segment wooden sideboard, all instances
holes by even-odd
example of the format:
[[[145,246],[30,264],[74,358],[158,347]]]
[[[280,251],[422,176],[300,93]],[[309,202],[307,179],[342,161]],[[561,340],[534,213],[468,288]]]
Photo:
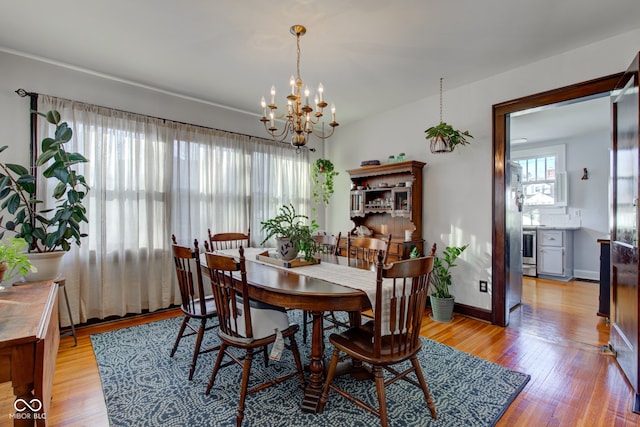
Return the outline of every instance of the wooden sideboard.
[[[14,405],[16,412],[12,414],[0,414],[0,424],[13,419],[13,426],[46,426],[51,397],[53,377],[60,338],[58,316],[58,284],[49,281],[11,287],[0,292],[0,382],[11,381],[16,399]]]
[[[419,251],[424,254],[424,241],[422,237],[422,170],[426,163],[413,160],[401,162],[371,166],[348,170],[352,184],[352,189],[350,193],[350,218],[354,224],[354,229],[362,225],[368,227],[377,237],[392,235],[388,261],[408,258],[411,247],[416,246]]]

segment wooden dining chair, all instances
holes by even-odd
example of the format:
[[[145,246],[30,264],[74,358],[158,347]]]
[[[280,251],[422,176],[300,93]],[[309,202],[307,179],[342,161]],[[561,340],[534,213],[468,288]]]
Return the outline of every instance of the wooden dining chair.
[[[341,231],[336,235],[319,234],[313,237],[316,241],[317,246],[319,254],[334,255],[339,255],[339,246],[341,238]]]
[[[295,334],[299,329],[298,325],[290,324],[286,311],[282,308],[274,306],[251,299],[246,277],[244,249],[241,245],[239,251],[239,261],[232,257],[208,252],[204,255],[212,282],[214,297],[218,303],[219,319],[218,335],[221,341],[221,346],[206,391],[206,396],[210,393],[225,355],[243,368],[238,407],[236,417],[236,425],[240,427],[244,414],[245,400],[247,395],[269,387],[297,375],[303,389],[305,385],[304,374],[296,341]],[[287,339],[295,361],[296,370],[252,388],[248,390],[248,386],[254,351],[265,346],[276,343],[278,339]],[[227,350],[230,346],[244,351],[244,357],[239,358]]]
[[[199,355],[216,350],[218,347],[201,350],[204,332],[214,328],[218,325],[211,322],[217,315],[216,305],[212,294],[205,289],[199,257],[198,241],[194,239],[194,250],[177,244],[176,237],[172,235],[172,247],[181,298],[181,309],[184,316],[178,334],[169,357],[173,357],[182,339],[187,336],[196,335],[196,340],[188,380],[192,380]],[[189,324],[192,319],[196,321],[197,325]]]
[[[352,259],[365,261],[366,262],[375,263],[379,252],[383,253],[383,263],[387,262],[391,238],[391,234],[383,238],[360,236],[355,237],[349,234],[347,240],[347,257],[351,264]]]
[[[228,232],[212,234],[210,229],[208,229],[208,246],[205,240],[205,248],[206,252],[229,249],[236,249],[242,246],[247,247],[251,247],[250,232],[250,227],[246,234],[239,232]]]
[[[428,287],[434,260],[432,256],[399,261],[387,266],[383,264],[384,256],[380,251],[376,266],[376,297],[373,321],[353,327],[341,333],[330,335],[329,340],[334,348],[318,409],[322,411],[327,402],[329,390],[333,390],[380,418],[382,427],[388,426],[388,418],[385,393],[385,386],[399,379],[403,379],[421,389],[433,419],[437,419],[436,409],[427,387],[417,356],[421,348],[420,329],[428,293]],[[378,409],[332,384],[341,352],[354,359],[372,366],[378,398]],[[393,294],[386,302],[383,310],[383,279],[390,279],[391,283],[384,286],[392,286]],[[391,366],[406,361],[411,360],[411,366],[401,373]],[[391,373],[392,377],[384,381],[383,369]],[[412,371],[417,378],[417,382],[408,376]],[[412,395],[407,394],[405,398],[410,399]]]

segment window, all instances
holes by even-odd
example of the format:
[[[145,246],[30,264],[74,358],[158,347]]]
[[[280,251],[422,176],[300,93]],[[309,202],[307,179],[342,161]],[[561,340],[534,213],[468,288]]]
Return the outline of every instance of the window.
[[[208,232],[245,231],[251,228],[252,243],[257,246],[264,236],[259,221],[271,217],[281,204],[292,203],[301,214],[310,212],[310,169],[308,151],[299,153],[287,144],[169,121],[41,95],[39,111],[58,110],[73,130],[70,148],[84,154],[91,162],[78,167],[91,187],[85,203],[89,224],[82,224],[82,232],[87,234],[79,248],[74,247],[62,262],[69,287],[78,290],[81,300],[73,309],[75,318],[83,322],[89,319],[157,310],[181,302],[172,257],[171,238],[174,234],[179,244],[193,248],[197,239],[200,250]],[[40,126],[41,133],[49,129]]]
[[[522,176],[524,200],[525,206],[547,206],[551,207],[566,206],[566,176],[564,162],[565,145],[544,147],[526,150],[514,151],[512,155],[513,160],[522,165]]]

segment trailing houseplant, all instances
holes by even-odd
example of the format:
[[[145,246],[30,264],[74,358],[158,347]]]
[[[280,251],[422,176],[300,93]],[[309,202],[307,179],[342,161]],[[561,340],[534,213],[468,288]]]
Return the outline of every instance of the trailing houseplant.
[[[275,237],[278,243],[278,249],[283,259],[288,260],[295,258],[300,251],[304,252],[304,257],[306,261],[311,261],[317,248],[317,244],[313,234],[318,228],[316,221],[312,219],[311,224],[305,224],[308,219],[307,215],[297,214],[293,205],[290,204],[281,206],[277,215],[265,221],[261,221],[262,230],[266,232],[266,236],[261,244],[267,242],[271,237]]]
[[[16,164],[0,162],[0,207],[12,215],[11,219],[0,218],[0,239],[4,236],[5,230],[14,231],[17,238],[22,238],[27,242],[29,252],[69,251],[72,243],[81,245],[81,237],[87,236],[80,231],[80,223],[88,222],[83,201],[89,189],[84,177],[75,170],[74,166],[88,161],[83,155],[65,150],[65,144],[71,140],[73,133],[67,122],[62,122],[59,112],[52,110],[46,113],[36,113],[55,126],[54,136],[42,139],[40,154],[36,160],[36,166],[44,169],[41,173],[44,178],[56,180],[53,196],[56,205],[49,209],[39,209],[43,202],[36,197],[36,177],[32,175],[26,167]],[[2,146],[0,153],[6,150],[8,146]]]
[[[340,172],[335,171],[333,163],[329,160],[320,158],[312,165],[312,171],[311,175],[312,179],[312,194],[316,205],[323,203],[327,206],[334,191],[334,179]]]
[[[451,320],[454,306],[454,298],[449,291],[452,284],[451,268],[456,267],[455,261],[469,245],[462,246],[447,246],[443,251],[443,256],[436,255],[430,281],[431,289],[430,298],[432,309],[432,315],[435,320],[447,322]]]

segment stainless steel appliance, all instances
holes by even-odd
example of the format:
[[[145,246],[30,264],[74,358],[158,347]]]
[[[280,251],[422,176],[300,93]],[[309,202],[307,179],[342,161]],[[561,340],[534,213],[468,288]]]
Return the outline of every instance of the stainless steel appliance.
[[[535,277],[537,276],[537,230],[524,230],[522,234],[523,264],[523,275]]]
[[[506,297],[508,304],[507,309],[511,310],[521,303],[522,293],[523,258],[522,245],[522,208],[523,204],[522,175],[522,167],[516,162],[511,161],[507,165],[507,190],[508,188],[506,207],[506,222],[508,238],[509,264],[507,270]]]

